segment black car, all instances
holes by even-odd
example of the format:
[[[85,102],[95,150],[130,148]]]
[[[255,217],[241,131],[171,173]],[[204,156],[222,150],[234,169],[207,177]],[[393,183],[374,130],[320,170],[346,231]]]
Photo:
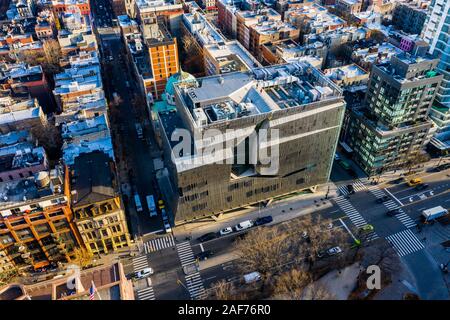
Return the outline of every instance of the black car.
[[[391,184],[399,184],[403,182],[404,182],[404,178],[398,178],[396,179],[392,181],[391,180]]]
[[[218,237],[217,233],[211,232],[206,234],[205,234],[201,236],[197,239],[198,241],[203,242],[215,239]]]
[[[206,260],[213,255],[213,252],[211,251],[205,251],[201,252],[197,254],[196,254],[195,258],[201,261]]]
[[[420,191],[425,189],[428,188],[429,185],[428,184],[420,183],[422,184],[418,184],[415,188],[415,190],[416,190]]]
[[[254,221],[254,225],[257,226],[265,224],[271,223],[273,220],[272,216],[265,216],[263,217],[258,218]]]
[[[355,193],[353,185],[349,184],[348,186],[347,184],[347,189],[349,193],[349,194],[353,194]]]
[[[385,195],[381,197],[376,199],[376,202],[381,204],[382,203],[388,201],[390,198],[386,195]]]
[[[387,215],[390,216],[394,216],[400,213],[401,213],[400,209],[396,208],[398,209],[392,209],[388,211],[387,210]]]

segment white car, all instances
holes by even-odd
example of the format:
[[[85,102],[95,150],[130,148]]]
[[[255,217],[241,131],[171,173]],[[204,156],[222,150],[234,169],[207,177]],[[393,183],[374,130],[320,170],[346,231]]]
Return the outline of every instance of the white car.
[[[233,232],[232,228],[230,227],[226,227],[228,228],[221,229],[219,233],[220,233],[221,236],[229,234]]]
[[[142,279],[147,277],[153,274],[154,272],[152,268],[148,267],[149,268],[144,268],[144,269],[136,273],[136,278],[138,279]]]
[[[235,230],[238,231],[244,230],[252,227],[253,226],[253,222],[249,220],[245,221],[244,221],[240,223],[235,226]]]
[[[164,222],[164,226],[166,233],[168,233],[172,232],[171,226],[170,225],[168,221],[162,221]]]
[[[330,255],[334,255],[342,252],[342,249],[341,248],[337,246],[338,247],[334,247],[327,250],[327,253]]]

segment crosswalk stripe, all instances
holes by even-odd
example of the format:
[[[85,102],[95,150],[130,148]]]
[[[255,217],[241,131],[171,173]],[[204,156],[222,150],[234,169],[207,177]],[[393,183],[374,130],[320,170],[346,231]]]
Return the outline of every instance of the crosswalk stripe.
[[[148,267],[148,261],[146,256],[144,254],[143,256],[137,257],[132,260],[132,263],[134,271],[136,272]]]
[[[186,284],[190,295],[192,299],[200,299],[205,297],[206,293],[202,279],[199,272],[197,272],[185,276]],[[177,244],[176,245],[177,250],[178,254],[182,267],[194,263],[195,261],[191,245],[190,245],[189,241],[185,241],[185,242]]]
[[[385,238],[391,243],[391,244],[399,255],[401,257],[405,256],[418,251],[424,249],[425,247],[422,242],[418,239],[410,229],[409,229],[396,233]]]
[[[151,286],[144,289],[137,291],[137,294],[138,300],[155,300],[154,292],[152,287]]]
[[[153,252],[154,252],[168,248],[175,246],[175,242],[174,238],[172,234],[163,237],[152,239],[144,243],[144,250],[146,254]]]

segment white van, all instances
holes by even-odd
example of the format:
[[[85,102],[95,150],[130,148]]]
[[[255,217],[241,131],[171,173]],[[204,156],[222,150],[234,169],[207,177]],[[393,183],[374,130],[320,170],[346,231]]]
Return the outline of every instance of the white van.
[[[244,230],[252,227],[253,226],[253,222],[249,220],[245,221],[244,221],[240,223],[235,226],[235,230],[238,231]]]
[[[143,210],[140,198],[138,194],[137,193],[134,195],[134,199],[136,207],[137,212],[139,212],[143,211]]]
[[[244,275],[244,280],[246,284],[248,284],[256,282],[261,280],[261,275],[260,273],[255,271],[256,272],[254,272]]]

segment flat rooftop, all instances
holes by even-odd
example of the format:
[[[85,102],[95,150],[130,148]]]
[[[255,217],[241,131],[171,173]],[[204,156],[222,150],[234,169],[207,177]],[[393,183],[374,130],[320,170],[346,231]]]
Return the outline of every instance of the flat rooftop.
[[[285,12],[285,17],[294,16],[302,16],[307,18],[313,23],[318,25],[329,26],[336,26],[347,23],[345,20],[335,15],[330,13],[326,8],[315,3],[309,4],[304,6],[292,8]]]
[[[239,71],[243,71],[252,69],[252,68],[261,66],[259,62],[237,41],[229,41],[224,44],[216,44],[206,45],[205,47],[214,59],[215,58],[220,64],[221,60],[225,64],[224,68],[228,68],[231,70],[224,69],[222,73],[228,72]],[[244,70],[240,67],[246,68]],[[234,65],[235,67],[231,66]]]
[[[337,98],[341,96],[342,92],[336,85],[308,63],[301,62],[262,68],[256,68],[249,72],[238,72],[198,79],[198,87],[193,86],[185,89],[180,88],[175,83],[175,90],[179,92],[185,105],[190,111],[194,123],[198,126],[202,126],[220,121],[231,121],[235,119],[313,103],[318,101]]]
[[[333,68],[328,69],[324,70],[324,74],[334,80],[338,80],[340,77],[349,78],[364,76],[365,75],[369,76],[369,73],[364,70],[355,64],[350,64],[344,66]]]

